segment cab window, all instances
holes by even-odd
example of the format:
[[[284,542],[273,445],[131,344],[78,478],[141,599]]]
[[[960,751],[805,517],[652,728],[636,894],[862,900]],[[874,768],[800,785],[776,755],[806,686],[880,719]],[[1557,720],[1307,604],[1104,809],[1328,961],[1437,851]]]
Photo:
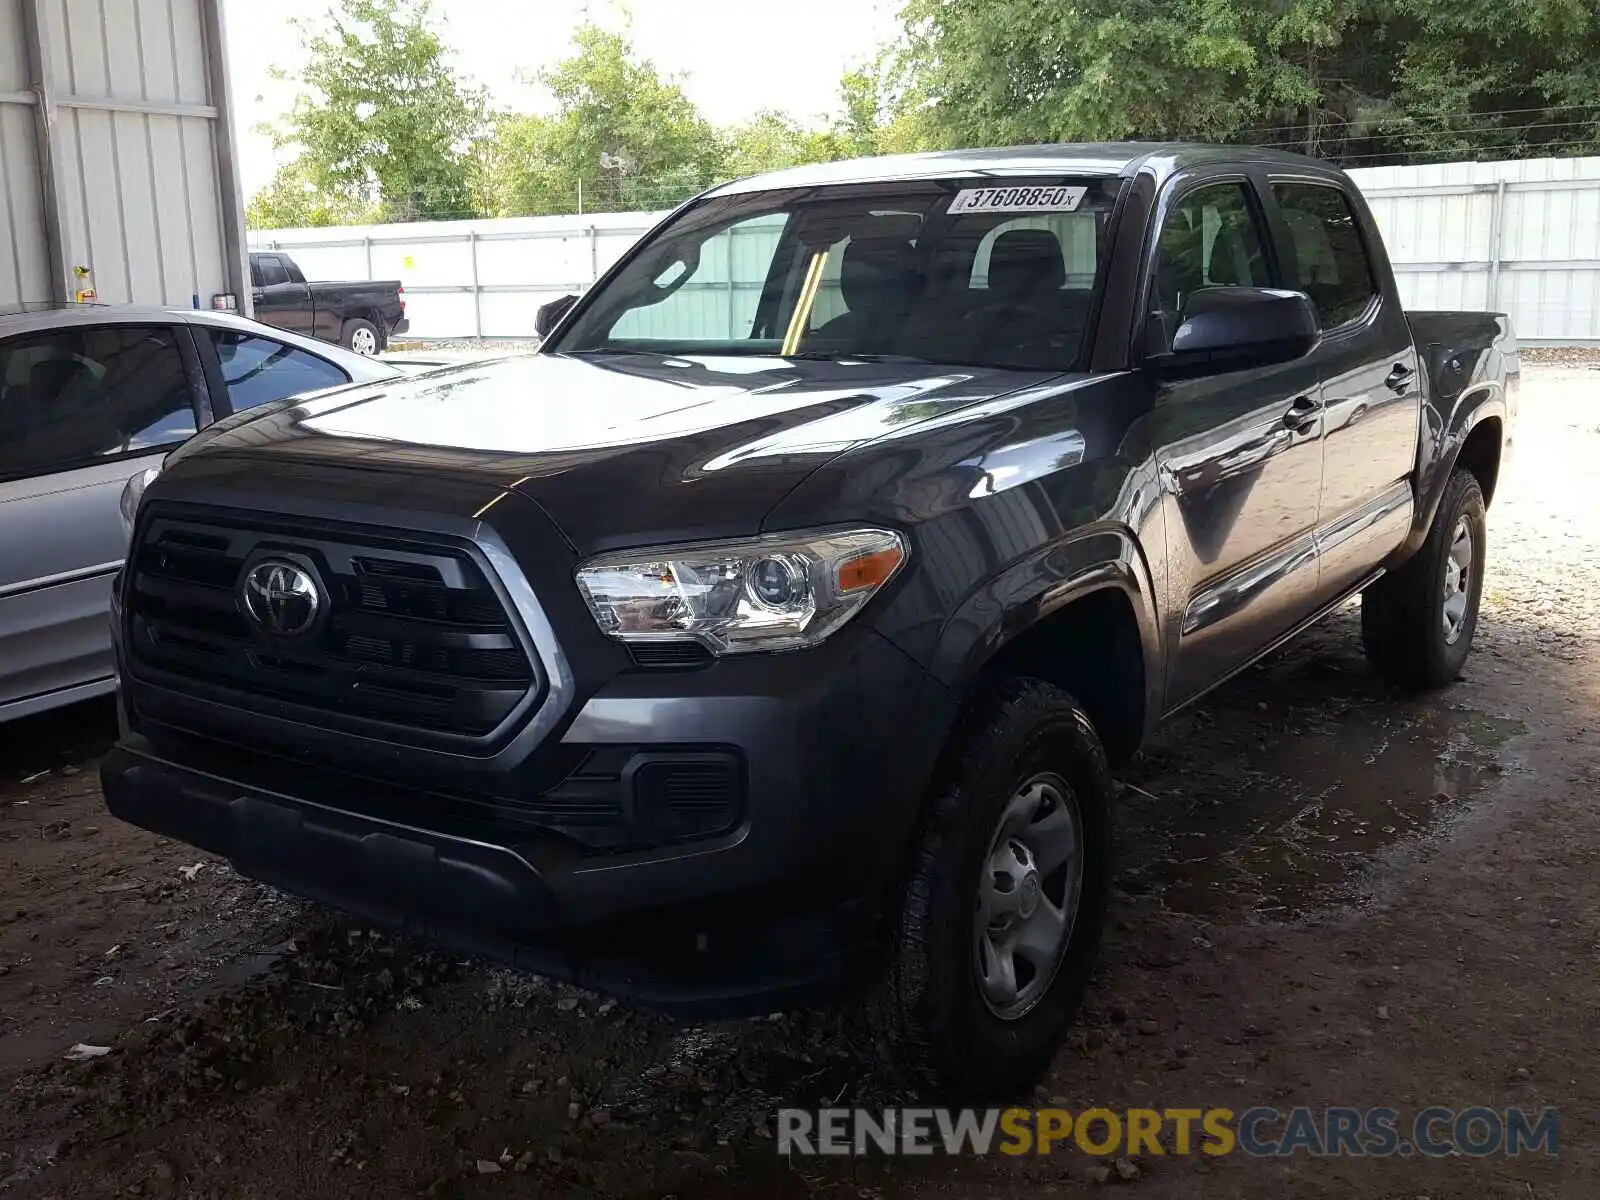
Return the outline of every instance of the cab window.
[[[1222,286],[1271,286],[1269,264],[1263,249],[1265,243],[1261,223],[1245,182],[1231,182],[1199,187],[1183,195],[1167,214],[1157,247],[1151,298],[1153,334],[1158,352],[1170,349],[1172,338],[1185,315],[1190,296],[1203,288]]]
[[[1290,236],[1288,272],[1289,285],[1311,296],[1325,329],[1334,328],[1359,318],[1379,294],[1374,272],[1354,213],[1345,194],[1335,187],[1300,183],[1273,183],[1272,191]]]

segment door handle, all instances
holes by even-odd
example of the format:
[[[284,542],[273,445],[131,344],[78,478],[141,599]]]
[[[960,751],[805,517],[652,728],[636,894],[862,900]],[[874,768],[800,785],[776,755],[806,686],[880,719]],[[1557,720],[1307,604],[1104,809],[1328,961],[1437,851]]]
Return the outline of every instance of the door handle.
[[[1302,432],[1316,422],[1323,409],[1323,403],[1308,396],[1302,396],[1295,399],[1283,415],[1282,424],[1291,431]]]
[[[1383,384],[1395,393],[1404,393],[1408,387],[1414,371],[1403,364],[1397,363],[1385,379]]]

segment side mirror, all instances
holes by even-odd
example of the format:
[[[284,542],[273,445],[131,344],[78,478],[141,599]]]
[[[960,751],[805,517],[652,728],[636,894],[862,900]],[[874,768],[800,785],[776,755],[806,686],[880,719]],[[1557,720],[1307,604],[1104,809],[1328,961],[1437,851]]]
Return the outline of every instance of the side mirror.
[[[550,332],[576,303],[578,297],[573,294],[568,294],[540,306],[535,315],[535,331],[541,339],[548,336]]]
[[[1165,374],[1210,374],[1292,361],[1311,352],[1320,341],[1320,321],[1313,302],[1302,292],[1254,287],[1219,286],[1192,292],[1185,309],[1183,321],[1174,335],[1170,353],[1154,356],[1154,365]]]

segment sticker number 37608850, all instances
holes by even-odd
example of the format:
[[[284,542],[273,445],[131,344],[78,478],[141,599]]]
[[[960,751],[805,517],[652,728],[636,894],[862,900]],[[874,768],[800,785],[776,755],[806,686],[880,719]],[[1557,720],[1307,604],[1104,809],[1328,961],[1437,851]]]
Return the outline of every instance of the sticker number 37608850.
[[[1023,186],[961,190],[951,202],[947,211],[954,215],[972,213],[1010,212],[1072,212],[1077,210],[1087,190],[1084,186]]]

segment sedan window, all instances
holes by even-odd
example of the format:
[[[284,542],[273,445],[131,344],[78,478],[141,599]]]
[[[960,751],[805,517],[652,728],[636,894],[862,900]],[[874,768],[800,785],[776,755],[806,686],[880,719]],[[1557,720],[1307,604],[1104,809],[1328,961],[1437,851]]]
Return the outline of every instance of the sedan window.
[[[0,477],[46,473],[179,444],[196,430],[191,394],[176,332],[172,328],[144,326],[91,326],[18,338],[0,345]]]
[[[350,383],[350,377],[341,369],[316,355],[273,339],[241,331],[211,330],[231,409],[238,411],[299,394]]]

